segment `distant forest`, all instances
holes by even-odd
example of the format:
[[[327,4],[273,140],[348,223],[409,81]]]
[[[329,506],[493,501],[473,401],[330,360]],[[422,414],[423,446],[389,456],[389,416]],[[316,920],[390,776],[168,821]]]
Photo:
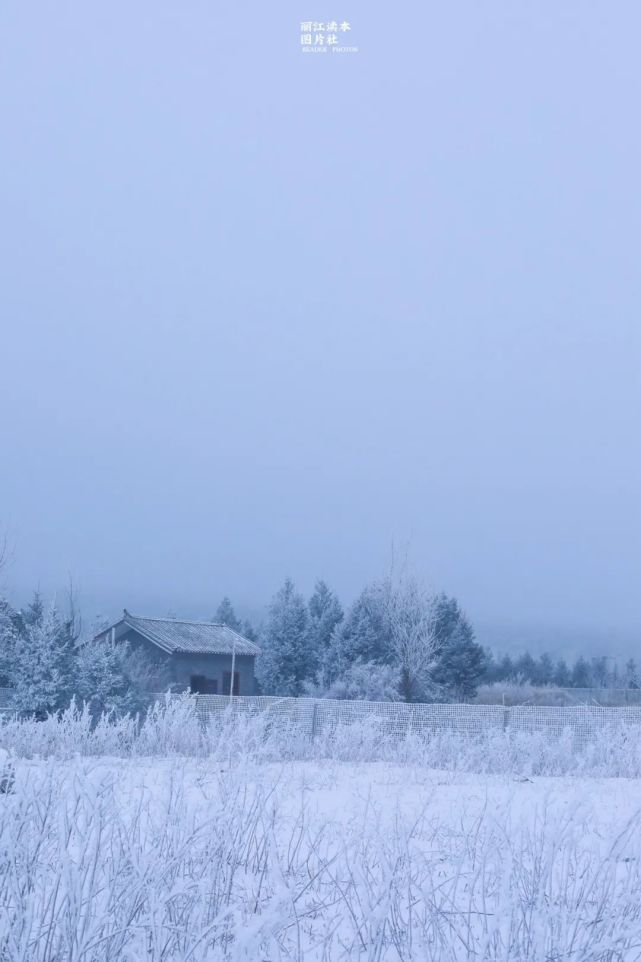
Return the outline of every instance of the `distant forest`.
[[[563,657],[554,659],[550,654],[544,654],[537,658],[526,652],[518,656],[505,655],[497,658],[490,650],[486,649],[482,681],[486,683],[509,682],[526,682],[536,686],[553,686],[561,688],[622,688],[635,689],[639,688],[639,674],[636,662],[633,658],[628,660],[622,670],[617,664],[615,660],[608,656],[602,656],[587,658],[580,655],[573,663],[568,663]]]

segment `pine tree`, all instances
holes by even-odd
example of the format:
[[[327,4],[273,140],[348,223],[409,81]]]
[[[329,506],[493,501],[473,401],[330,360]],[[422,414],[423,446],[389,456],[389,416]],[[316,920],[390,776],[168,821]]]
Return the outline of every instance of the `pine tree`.
[[[13,690],[12,701],[18,711],[34,715],[39,718],[45,717],[48,713],[68,706],[75,690],[75,634],[73,621],[62,619],[54,604],[45,609],[41,599],[37,594],[30,606],[22,615],[22,624],[14,639],[10,657],[10,686]]]
[[[261,640],[262,653],[257,665],[258,678],[264,693],[292,696],[303,694],[305,682],[312,678],[313,664],[307,647],[308,609],[303,597],[296,590],[292,580],[288,579],[274,597],[269,608],[268,618]]]
[[[516,669],[514,664],[510,655],[507,654],[502,657],[498,667],[498,676],[497,680],[502,681],[512,681],[516,676]]]
[[[589,665],[581,655],[574,664],[571,675],[572,687],[579,688],[587,688],[591,687],[591,677]]]
[[[485,662],[483,649],[474,639],[474,632],[469,622],[462,613],[455,599],[440,594],[435,601],[434,608],[435,628],[439,643],[438,660],[433,675],[434,681],[439,684],[445,693],[460,700],[468,700],[476,695],[477,687],[484,671]]]
[[[241,623],[236,614],[229,598],[226,595],[222,600],[217,610],[213,620],[217,624],[225,625],[240,633],[241,631]]]
[[[316,677],[326,663],[333,634],[338,625],[342,622],[344,615],[342,607],[338,599],[323,580],[319,580],[316,584],[308,605],[309,613],[308,636],[307,644],[312,668],[312,675]]]
[[[244,620],[240,629],[240,633],[246,638],[254,643],[258,643],[259,639],[259,632],[255,629],[253,625],[248,619]]]
[[[76,660],[76,694],[80,701],[88,704],[94,717],[106,711],[121,714],[133,711],[143,707],[144,700],[128,669],[129,649],[127,645],[121,642],[117,643],[89,641],[78,649]]]
[[[639,672],[634,658],[630,658],[625,665],[625,684],[627,688],[633,689],[637,689],[640,687],[639,682]]]
[[[327,683],[331,683],[347,671],[350,665],[358,660],[364,663],[389,664],[392,658],[391,630],[387,605],[388,587],[385,582],[375,582],[365,588],[350,608],[345,618],[337,624],[333,631],[324,666],[324,673]]]
[[[591,663],[590,670],[592,687],[606,688],[610,682],[610,673],[608,667],[606,655],[591,658]]]
[[[570,671],[564,658],[559,658],[556,663],[553,678],[554,684],[561,688],[565,688],[570,687],[571,681]]]
[[[489,648],[484,648],[484,668],[483,675],[481,680],[485,683],[490,684],[494,683],[499,680],[500,672],[500,666],[495,657],[493,651]]]
[[[12,655],[18,633],[22,624],[19,613],[5,600],[1,598],[0,603],[0,687],[10,687]]]
[[[553,683],[554,675],[554,663],[549,653],[545,653],[540,656],[535,666],[533,681],[535,685],[549,685]]]
[[[530,652],[524,652],[515,662],[515,668],[516,676],[521,680],[534,683],[536,675],[536,663]]]
[[[461,613],[456,598],[447,596],[445,593],[440,593],[433,599],[432,606],[432,615],[433,631],[438,644],[442,647],[448,642],[455,630],[461,617]]]

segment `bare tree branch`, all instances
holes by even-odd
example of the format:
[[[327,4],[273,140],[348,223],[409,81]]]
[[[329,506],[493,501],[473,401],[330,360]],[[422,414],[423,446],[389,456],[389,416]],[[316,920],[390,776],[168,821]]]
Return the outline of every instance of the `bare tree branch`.
[[[0,572],[10,564],[13,560],[15,552],[15,548],[10,542],[7,530],[5,529],[0,535]]]
[[[80,638],[82,631],[82,620],[78,603],[78,597],[71,573],[68,576],[67,601],[68,623],[71,635],[75,643]]]
[[[401,670],[401,694],[406,701],[411,701],[423,695],[430,686],[430,677],[435,664],[438,647],[438,640],[435,634],[432,612],[433,598],[425,586],[414,576],[403,571],[399,578],[387,580],[386,593],[386,606],[390,629],[391,645]]]

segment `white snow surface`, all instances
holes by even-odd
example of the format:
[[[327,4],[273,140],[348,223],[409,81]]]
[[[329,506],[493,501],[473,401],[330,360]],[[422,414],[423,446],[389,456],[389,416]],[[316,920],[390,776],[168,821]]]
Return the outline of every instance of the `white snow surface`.
[[[262,962],[351,960],[453,962],[464,960],[629,961],[641,959],[641,783],[637,779],[469,774],[382,762],[294,761],[284,763],[175,757],[146,759],[79,758],[63,761],[16,758],[14,791],[0,797],[0,959],[10,962],[143,962],[212,962],[225,959]]]

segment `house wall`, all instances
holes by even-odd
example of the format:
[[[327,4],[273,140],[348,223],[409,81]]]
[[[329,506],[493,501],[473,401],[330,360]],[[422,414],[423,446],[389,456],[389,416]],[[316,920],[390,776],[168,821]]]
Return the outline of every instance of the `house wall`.
[[[117,634],[117,640],[127,642],[132,650],[141,649],[156,661],[161,660],[167,663],[172,683],[185,691],[189,687],[191,675],[203,675],[218,682],[218,693],[223,693],[223,673],[232,669],[232,655],[198,654],[179,653],[168,655],[152,643],[130,628],[125,632]],[[236,655],[235,670],[239,675],[239,695],[255,695],[254,656]]]
[[[176,683],[185,688],[189,687],[191,675],[203,675],[218,682],[218,693],[223,694],[223,672],[231,672],[232,662],[232,655],[181,654],[171,655]],[[239,695],[255,695],[254,674],[254,656],[246,656],[237,655],[235,661],[235,670],[239,675]]]

